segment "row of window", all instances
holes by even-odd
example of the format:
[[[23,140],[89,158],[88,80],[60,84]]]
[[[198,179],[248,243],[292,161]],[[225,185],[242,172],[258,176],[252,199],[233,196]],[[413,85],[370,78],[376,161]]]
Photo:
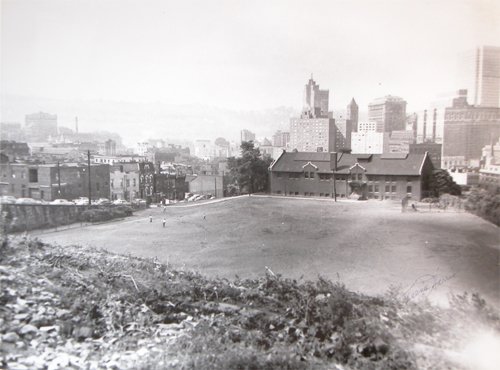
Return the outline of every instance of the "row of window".
[[[126,179],[126,187],[130,187],[130,179]],[[136,185],[136,180],[137,179],[133,178],[132,186],[135,187]],[[115,186],[114,181],[112,178],[111,183],[111,188],[114,188]],[[122,188],[123,186],[123,180],[120,180],[120,184],[119,187]]]
[[[287,173],[276,172],[276,177],[279,178],[287,177],[290,179],[301,179],[299,178],[314,179],[316,173],[307,171],[302,173]],[[338,175],[334,178],[338,181],[344,181],[349,178],[352,181],[364,181],[365,179],[363,173],[353,173],[347,176],[343,175]],[[367,181],[384,181],[385,177],[383,176],[370,175],[365,177]],[[318,173],[318,178],[321,180],[332,180],[332,174]],[[411,183],[412,179],[411,178],[407,178],[406,181]],[[390,182],[392,180],[387,180]]]

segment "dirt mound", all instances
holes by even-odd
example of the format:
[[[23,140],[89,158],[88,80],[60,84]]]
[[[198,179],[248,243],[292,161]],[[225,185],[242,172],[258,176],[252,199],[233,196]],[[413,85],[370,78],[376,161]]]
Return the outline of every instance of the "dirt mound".
[[[301,282],[283,278],[270,271],[262,278],[250,280],[207,279],[197,273],[175,270],[156,261],[129,257],[88,248],[51,246],[35,240],[18,238],[2,241],[0,253],[0,367],[21,369],[176,368],[188,369],[213,368],[264,369],[344,368],[397,369],[460,367],[463,363],[449,353],[459,353],[463,340],[463,331],[483,327],[499,331],[499,318],[479,296],[456,296],[451,309],[404,302],[395,291],[384,297],[370,297],[350,292],[342,286],[320,278],[314,282]]]

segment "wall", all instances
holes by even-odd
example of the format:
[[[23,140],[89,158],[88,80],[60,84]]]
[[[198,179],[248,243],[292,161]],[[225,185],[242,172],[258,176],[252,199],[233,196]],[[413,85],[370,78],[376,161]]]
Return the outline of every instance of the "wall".
[[[2,224],[3,231],[8,233],[12,232],[16,232],[53,227],[74,223],[79,221],[79,215],[89,207],[83,206],[61,205],[33,205],[11,204],[2,204],[0,220]]]

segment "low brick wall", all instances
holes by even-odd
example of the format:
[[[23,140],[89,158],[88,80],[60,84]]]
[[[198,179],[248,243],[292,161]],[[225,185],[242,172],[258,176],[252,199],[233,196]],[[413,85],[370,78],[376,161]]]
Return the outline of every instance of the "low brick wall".
[[[1,204],[1,212],[0,221],[2,225],[3,232],[8,233],[26,231],[43,228],[47,228],[70,224],[79,221],[80,214],[87,210],[88,206],[64,205],[33,205],[11,204]]]

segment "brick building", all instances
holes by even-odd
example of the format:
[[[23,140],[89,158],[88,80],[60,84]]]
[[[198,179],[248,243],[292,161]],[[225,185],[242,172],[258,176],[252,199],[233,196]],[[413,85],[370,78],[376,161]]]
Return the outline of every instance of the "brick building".
[[[333,198],[335,192],[339,198],[352,197],[362,197],[378,199],[400,199],[407,195],[418,200],[426,196],[433,168],[432,162],[427,154],[409,154],[401,153],[379,154],[321,153],[291,152],[285,152],[270,166],[271,193],[289,196],[328,197]]]
[[[121,163],[110,166],[110,195],[112,200],[122,199],[130,202],[139,197],[140,181],[139,163]]]
[[[27,197],[40,200],[50,201],[61,198],[70,200],[80,197],[89,197],[89,187],[88,166],[83,164],[73,164],[65,163],[58,166],[57,164],[44,164],[10,163],[0,165],[0,191],[1,195],[9,195],[17,197]],[[109,198],[110,194],[110,186],[109,188],[110,176],[109,165],[91,165],[90,172],[90,187],[92,199],[105,198]]]
[[[446,108],[444,124],[442,163],[443,168],[451,168],[459,166],[474,166],[481,158],[483,147],[491,143],[491,140],[500,137],[500,108],[494,107],[490,107],[472,106],[467,103],[467,90],[460,90],[457,98],[453,100],[453,107]]]

